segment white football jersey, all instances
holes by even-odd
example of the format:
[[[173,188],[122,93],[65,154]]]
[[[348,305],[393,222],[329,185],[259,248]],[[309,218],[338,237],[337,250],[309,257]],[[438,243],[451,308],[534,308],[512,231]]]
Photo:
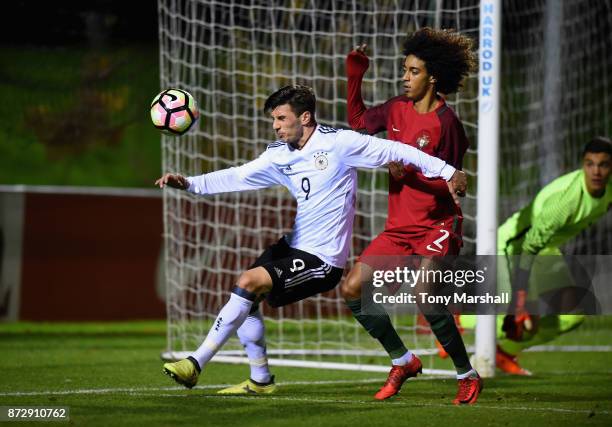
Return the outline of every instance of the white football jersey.
[[[326,263],[343,269],[349,253],[353,224],[357,186],[357,168],[376,168],[393,161],[402,161],[405,165],[411,164],[420,169],[426,177],[442,177],[449,181],[456,169],[437,158],[430,156],[415,148],[405,144],[358,133],[350,130],[344,130],[318,125],[305,145],[299,150],[282,141],[273,143],[256,159],[243,165],[194,177],[188,177],[189,186],[188,191],[197,194],[209,194],[260,189],[276,185],[284,185],[297,201],[297,212],[293,229],[286,239],[290,246],[317,256]]]

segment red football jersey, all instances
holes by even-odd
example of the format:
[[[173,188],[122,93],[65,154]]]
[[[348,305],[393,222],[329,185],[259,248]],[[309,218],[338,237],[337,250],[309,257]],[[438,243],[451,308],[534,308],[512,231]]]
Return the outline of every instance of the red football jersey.
[[[440,98],[434,111],[422,115],[414,109],[413,101],[404,96],[397,96],[378,106],[363,111],[359,121],[370,135],[387,129],[387,138],[411,145],[429,154],[442,159],[456,168],[461,170],[463,157],[469,145],[463,126],[453,110]],[[430,179],[425,177],[417,170],[409,166],[405,177],[400,182],[389,176],[388,214],[385,231],[401,231],[405,228],[417,226],[429,228],[446,221],[452,221],[455,215],[461,215],[460,209],[454,202],[443,179]]]

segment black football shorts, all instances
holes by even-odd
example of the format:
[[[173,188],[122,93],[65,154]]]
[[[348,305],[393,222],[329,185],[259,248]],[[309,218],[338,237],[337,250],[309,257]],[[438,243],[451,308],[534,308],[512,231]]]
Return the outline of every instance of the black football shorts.
[[[267,270],[273,280],[273,288],[265,298],[269,305],[273,307],[281,307],[333,289],[341,281],[343,269],[329,265],[316,256],[289,246],[284,237],[276,243],[267,248],[254,263],[250,268],[262,267]]]

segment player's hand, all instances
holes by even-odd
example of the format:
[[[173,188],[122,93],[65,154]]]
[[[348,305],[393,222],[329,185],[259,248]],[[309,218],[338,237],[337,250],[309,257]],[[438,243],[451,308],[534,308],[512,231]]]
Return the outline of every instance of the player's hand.
[[[155,182],[155,185],[161,188],[167,185],[167,186],[178,189],[185,190],[189,187],[189,185],[185,177],[179,174],[166,173]]]
[[[453,198],[454,202],[458,205],[460,205],[460,201],[459,197],[464,197],[466,192],[467,186],[467,178],[466,174],[462,171],[456,170],[452,177],[450,181],[447,181],[448,188],[450,193]]]
[[[369,65],[369,59],[366,54],[367,44],[364,43],[357,46],[347,55],[346,62],[346,69],[347,77],[362,77],[368,69]]]
[[[399,161],[395,162],[389,162],[388,165],[389,171],[394,179],[398,181],[399,181],[405,177],[406,173],[405,168],[403,162]]]
[[[535,319],[526,311],[516,315],[506,315],[503,322],[502,329],[505,333],[508,339],[516,341],[521,341],[525,332],[533,332],[535,329]]]
[[[517,341],[522,340],[525,331],[530,332],[534,329],[534,322],[531,315],[526,308],[527,292],[524,290],[520,290],[513,293],[512,303],[511,303],[514,314],[505,315],[502,329],[506,334],[506,338]]]

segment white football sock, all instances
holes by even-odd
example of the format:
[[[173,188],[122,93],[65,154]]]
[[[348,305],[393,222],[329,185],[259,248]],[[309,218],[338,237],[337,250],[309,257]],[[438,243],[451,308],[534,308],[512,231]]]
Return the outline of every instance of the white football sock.
[[[409,350],[407,350],[407,351],[404,355],[397,359],[392,359],[392,365],[398,366],[403,366],[412,361],[413,357],[413,353]]]
[[[467,378],[473,376],[477,375],[477,371],[476,370],[472,368],[471,370],[463,374],[457,374],[456,377],[459,380]]]
[[[238,336],[245,349],[249,360],[250,368],[250,378],[256,382],[267,383],[271,381],[271,376],[268,365],[268,361],[266,352],[265,335],[265,327],[262,315],[258,309],[255,313],[250,314],[237,331]]]
[[[201,345],[191,356],[197,360],[203,371],[205,364],[209,362],[216,353],[237,330],[242,324],[247,317],[252,306],[253,301],[232,293],[228,302],[222,307],[205,340]]]

